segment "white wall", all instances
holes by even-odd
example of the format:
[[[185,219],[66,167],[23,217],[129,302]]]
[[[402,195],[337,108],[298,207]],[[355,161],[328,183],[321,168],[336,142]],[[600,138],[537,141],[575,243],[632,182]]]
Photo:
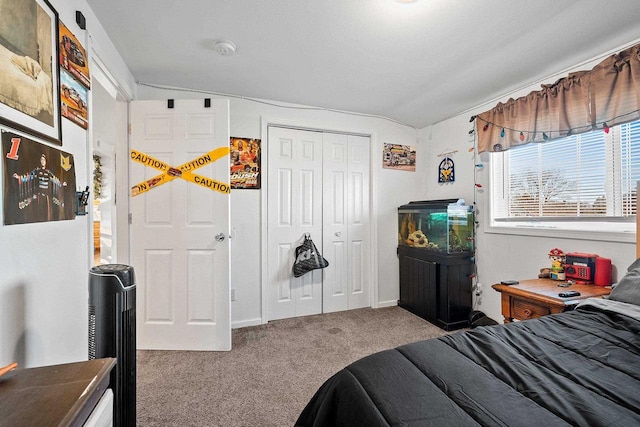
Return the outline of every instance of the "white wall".
[[[426,165],[422,160],[418,160],[418,171],[412,172],[382,169],[382,147],[384,143],[396,143],[416,146],[417,134],[415,129],[386,120],[324,111],[281,108],[245,100],[230,98],[230,130],[233,137],[259,138],[266,144],[266,136],[262,134],[262,119],[312,128],[358,132],[372,135],[372,153],[373,163],[372,196],[374,208],[373,216],[377,222],[378,234],[372,239],[378,243],[373,249],[377,263],[377,304],[382,305],[396,305],[398,296],[398,263],[396,254],[397,240],[397,207],[409,201],[424,198],[426,185],[423,178]],[[261,242],[262,221],[267,221],[262,216],[261,192],[256,190],[233,190],[231,194],[231,213],[232,241],[231,264],[232,286],[235,290],[236,299],[232,304],[232,319],[233,327],[259,324],[262,318],[261,305]],[[203,98],[214,96],[189,92],[162,90],[141,86],[137,88],[138,99]],[[428,149],[424,143],[417,144],[418,155],[423,159]],[[263,166],[267,165],[263,153]]]
[[[0,331],[0,367],[13,362],[18,362],[20,367],[28,367],[87,360],[88,285],[88,271],[91,264],[89,235],[91,216],[78,216],[75,220],[6,226],[0,226]],[[133,79],[84,0],[50,0],[61,20],[86,48],[92,46],[102,53],[104,60],[111,64],[113,74],[129,88],[133,88]],[[87,141],[87,132],[69,121],[62,118],[63,146],[59,149],[73,154],[76,170],[76,182],[78,189],[90,184],[90,162],[91,154]],[[75,21],[76,9],[85,15],[87,22],[87,31],[80,30]]]
[[[476,196],[476,208],[479,225],[476,236],[478,281],[483,285],[480,298],[473,298],[477,308],[496,320],[502,321],[500,301],[500,294],[492,289],[491,285],[506,279],[525,279],[537,277],[540,268],[551,267],[547,252],[556,246],[566,252],[594,253],[611,259],[614,266],[613,277],[614,281],[622,277],[635,258],[635,242],[604,241],[594,240],[587,232],[569,237],[548,237],[490,233],[488,228],[489,208],[489,196],[490,157],[487,152],[476,158],[476,162],[484,165],[483,169],[477,169],[478,182],[483,186],[478,190],[474,185],[474,176],[475,166],[473,154],[467,150],[473,146],[473,137],[469,137],[469,130],[473,129],[473,123],[469,122],[471,116],[490,109],[499,101],[503,102],[512,97],[517,98],[540,88],[539,82],[489,103],[421,130],[421,137],[429,146],[428,162],[433,171],[428,173],[428,198],[442,198],[451,192],[463,194],[469,204]],[[435,173],[440,159],[437,154],[451,149],[459,150],[451,156],[455,163],[456,180],[454,184],[438,185]],[[559,78],[566,76],[569,71],[586,70],[590,69],[602,59],[595,59],[572,69],[548,78],[543,83],[553,83]]]

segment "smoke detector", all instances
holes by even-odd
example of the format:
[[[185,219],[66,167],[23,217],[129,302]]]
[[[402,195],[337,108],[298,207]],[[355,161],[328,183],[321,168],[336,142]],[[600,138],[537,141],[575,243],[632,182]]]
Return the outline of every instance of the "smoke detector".
[[[219,40],[215,42],[214,48],[217,53],[223,56],[230,56],[234,54],[236,50],[236,47],[234,43],[230,41],[226,40]]]

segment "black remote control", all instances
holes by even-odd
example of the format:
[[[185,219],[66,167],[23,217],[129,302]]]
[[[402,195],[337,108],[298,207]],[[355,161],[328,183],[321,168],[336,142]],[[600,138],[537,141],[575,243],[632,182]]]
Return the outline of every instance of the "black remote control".
[[[581,295],[580,292],[576,291],[564,291],[566,292],[561,292],[558,294],[560,297],[565,298],[579,296]]]

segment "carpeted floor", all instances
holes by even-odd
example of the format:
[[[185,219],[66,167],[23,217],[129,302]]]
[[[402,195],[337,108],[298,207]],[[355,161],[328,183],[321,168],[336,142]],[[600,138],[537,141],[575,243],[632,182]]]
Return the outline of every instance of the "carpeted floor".
[[[306,403],[322,383],[341,368],[366,355],[414,341],[441,336],[446,332],[398,307],[376,309],[363,309],[275,321],[259,326],[233,330],[233,349],[228,352],[137,351],[137,425],[142,426],[257,426],[292,426]]]

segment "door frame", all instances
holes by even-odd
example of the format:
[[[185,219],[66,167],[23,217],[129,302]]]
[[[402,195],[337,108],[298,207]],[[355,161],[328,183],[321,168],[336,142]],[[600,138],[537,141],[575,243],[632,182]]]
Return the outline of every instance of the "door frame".
[[[112,215],[115,217],[116,229],[112,231],[117,245],[115,249],[116,257],[112,262],[122,264],[130,264],[129,198],[129,174],[128,170],[129,160],[129,103],[135,99],[130,88],[122,84],[112,73],[93,46],[89,42],[88,56],[94,79],[98,80],[103,87],[114,97],[113,101],[117,103],[114,120],[116,129],[114,142],[115,180]],[[88,141],[90,148],[87,152],[87,176],[93,179],[93,158],[94,148],[97,142],[93,132],[93,123],[97,113],[94,108],[90,108],[89,113],[90,119],[88,137]],[[89,208],[89,219],[87,227],[88,236],[93,236],[93,210]],[[90,265],[93,266],[93,239],[90,237],[88,250]],[[90,99],[90,106],[94,107],[92,99]],[[88,91],[90,97],[92,92]]]
[[[370,182],[370,243],[371,250],[370,275],[371,280],[370,299],[370,306],[378,309],[378,252],[374,248],[378,248],[377,203],[377,197],[375,197],[375,190],[377,186],[376,174],[374,172],[374,165],[382,163],[381,154],[375,148],[377,144],[377,135],[375,131],[369,128],[360,128],[356,126],[334,126],[326,122],[321,123],[304,119],[289,119],[267,116],[261,116],[262,153],[261,177],[262,183],[260,192],[261,200],[261,257],[260,261],[261,269],[261,324],[267,324],[268,300],[267,294],[268,276],[267,259],[268,247],[267,243],[268,193],[268,174],[264,172],[268,169],[268,152],[269,148],[268,135],[268,126],[275,126],[293,129],[332,133],[336,133],[369,137],[371,146],[369,158],[370,162],[369,178]]]

